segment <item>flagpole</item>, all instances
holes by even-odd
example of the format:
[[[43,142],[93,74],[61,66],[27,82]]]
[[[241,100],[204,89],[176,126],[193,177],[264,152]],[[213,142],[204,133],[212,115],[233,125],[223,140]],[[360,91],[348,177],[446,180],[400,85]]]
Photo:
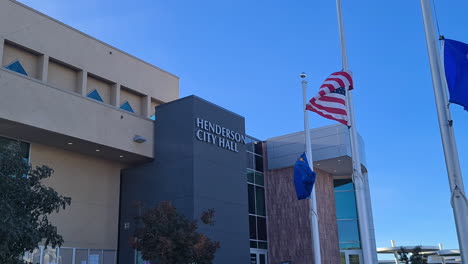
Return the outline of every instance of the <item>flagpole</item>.
[[[447,95],[446,81],[444,78],[444,71],[437,47],[437,41],[429,0],[420,0],[421,5],[426,38],[426,42],[429,56],[433,87],[438,117],[439,126],[441,135],[445,158],[446,166],[449,182],[451,194],[451,200],[455,221],[462,263],[468,263],[468,201],[465,195],[463,182],[454,133]]]
[[[353,174],[352,176],[355,187],[356,201],[358,212],[359,228],[364,264],[373,264],[377,263],[377,255],[375,244],[374,232],[371,227],[370,220],[371,219],[369,206],[366,193],[367,190],[361,166],[357,132],[355,119],[354,116],[354,109],[352,97],[352,91],[347,90],[346,93],[347,104],[351,126],[349,130],[350,134],[352,160]],[[340,39],[340,46],[341,50],[343,71],[348,71],[348,61],[346,47],[346,42],[342,14],[341,0],[336,0],[337,13]]]
[[[311,235],[313,247],[314,263],[317,264],[322,264],[321,259],[320,242],[318,221],[317,206],[316,199],[315,184],[312,189],[311,196],[309,199],[309,206],[310,210],[309,214],[311,227]],[[304,72],[301,74],[302,82],[303,103],[304,115],[304,126],[306,146],[306,154],[309,167],[313,170],[313,162],[311,142],[310,133],[309,123],[308,110],[306,110],[307,100],[307,81],[305,80],[306,76]]]

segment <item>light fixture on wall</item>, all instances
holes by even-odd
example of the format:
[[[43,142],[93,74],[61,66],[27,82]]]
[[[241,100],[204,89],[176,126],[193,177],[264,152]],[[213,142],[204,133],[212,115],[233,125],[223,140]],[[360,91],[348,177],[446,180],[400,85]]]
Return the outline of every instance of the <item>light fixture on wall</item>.
[[[144,137],[139,135],[135,135],[133,139],[133,141],[138,143],[142,143],[146,141],[146,137],[145,139]]]

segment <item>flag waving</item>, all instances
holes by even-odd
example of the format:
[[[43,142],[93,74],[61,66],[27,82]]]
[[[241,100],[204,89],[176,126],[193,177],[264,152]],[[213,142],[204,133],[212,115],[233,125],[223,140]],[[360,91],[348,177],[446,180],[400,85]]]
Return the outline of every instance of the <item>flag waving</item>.
[[[299,200],[305,199],[310,197],[316,177],[316,174],[310,167],[305,153],[303,153],[297,160],[294,166],[294,182],[297,198]]]
[[[468,44],[463,43],[455,40],[445,39],[444,42],[444,59],[445,73],[450,96],[449,102],[453,103],[458,104],[464,107],[464,109],[468,111]]]
[[[325,81],[320,88],[318,94],[310,100],[306,107],[307,110],[315,112],[323,117],[337,121],[345,125],[350,126],[350,122],[348,112],[346,101],[346,92],[353,89],[353,82],[351,74],[349,71],[339,71],[331,74]]]

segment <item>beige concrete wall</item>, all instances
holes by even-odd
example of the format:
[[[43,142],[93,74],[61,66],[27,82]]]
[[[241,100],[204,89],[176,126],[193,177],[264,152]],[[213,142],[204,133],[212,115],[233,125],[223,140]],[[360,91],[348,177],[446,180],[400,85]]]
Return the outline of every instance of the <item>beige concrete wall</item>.
[[[78,71],[57,62],[49,61],[48,70],[48,77],[47,79],[49,84],[57,88],[72,92],[78,93]]]
[[[17,60],[19,61],[29,76],[33,78],[39,79],[39,56],[26,50],[16,46],[5,43],[4,46],[2,65],[3,67]]]
[[[55,133],[76,138],[100,145],[102,145],[148,157],[153,158],[154,137],[153,132],[154,125],[151,120],[131,114],[127,112],[66,91],[51,87],[39,81],[33,80],[25,76],[0,69],[0,119],[5,119]],[[144,136],[148,140],[141,144],[133,141],[135,135]],[[52,141],[56,138],[52,133],[47,140]]]
[[[86,94],[88,94],[94,90],[98,91],[105,104],[111,104],[111,93],[112,84],[88,75],[87,80],[87,90]]]
[[[172,101],[179,97],[179,79],[175,76],[102,42],[48,17],[13,0],[0,0],[0,37],[28,48],[77,68],[91,73],[134,90],[142,94],[150,96],[164,102]]]
[[[124,87],[121,87],[120,100],[119,108],[124,102],[128,101],[131,106],[136,114],[141,114],[142,112],[143,102],[143,98],[142,96],[130,91]]]
[[[119,190],[121,164],[87,156],[38,144],[31,144],[31,161],[34,166],[47,165],[54,169],[55,173],[43,183],[53,188],[62,195],[72,197],[72,204],[64,210],[53,214],[50,219],[58,226],[58,231],[65,239],[64,247],[76,247],[104,249],[116,249],[118,236]]]

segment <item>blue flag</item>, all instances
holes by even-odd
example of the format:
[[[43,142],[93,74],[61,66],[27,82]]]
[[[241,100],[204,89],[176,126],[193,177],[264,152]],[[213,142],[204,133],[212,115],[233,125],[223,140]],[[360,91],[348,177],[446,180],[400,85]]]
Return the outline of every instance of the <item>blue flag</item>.
[[[444,57],[445,73],[449,91],[450,95],[449,101],[452,103],[458,104],[464,107],[464,109],[468,111],[468,44],[463,43],[455,40],[446,39],[444,47]]]
[[[305,199],[310,197],[312,190],[316,177],[316,173],[311,170],[308,163],[307,158],[304,152],[297,160],[294,167],[294,183],[298,201],[299,200]]]

